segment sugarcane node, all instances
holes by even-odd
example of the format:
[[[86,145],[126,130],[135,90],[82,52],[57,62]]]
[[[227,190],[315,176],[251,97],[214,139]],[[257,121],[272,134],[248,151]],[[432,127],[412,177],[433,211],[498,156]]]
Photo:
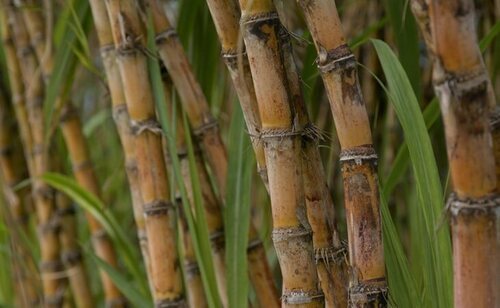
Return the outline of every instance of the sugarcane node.
[[[349,288],[349,307],[386,307],[387,305],[388,288],[385,285],[385,279],[382,279],[365,282],[359,282],[355,285]]]
[[[185,262],[184,263],[184,268],[188,279],[199,275],[200,273],[200,271],[198,263],[195,261],[187,261]]]
[[[449,198],[447,207],[451,215],[452,219],[456,218],[459,216],[467,217],[471,218],[479,216],[489,216],[500,217],[500,195],[495,193],[481,198],[460,198],[456,193],[452,193]]]
[[[348,45],[344,44],[337,47],[331,50],[326,50],[320,46],[318,48],[320,51],[317,60],[316,59],[317,66],[321,73],[325,74],[334,71],[345,69],[352,67],[356,67],[356,60],[354,55],[351,51]]]
[[[474,101],[487,95],[488,83],[488,76],[484,70],[478,69],[476,72],[460,75],[452,73],[444,73],[442,77],[437,77],[435,81],[435,88],[438,93],[447,90],[460,101]]]
[[[56,215],[60,217],[76,215],[76,206],[72,202],[71,205],[63,208],[60,207],[56,209]]]
[[[37,196],[47,200],[53,200],[55,197],[55,191],[52,187],[45,185],[39,185],[39,186],[35,188],[34,194]]]
[[[225,244],[224,229],[220,228],[222,229],[216,230],[208,235],[213,249],[213,251],[219,251],[225,248]]]
[[[63,108],[61,113],[60,114],[59,119],[60,123],[64,124],[66,122],[70,120],[74,119],[78,117],[77,109],[75,108],[70,104],[66,104]]]
[[[230,70],[234,70],[237,69],[238,62],[240,58],[244,59],[247,55],[246,51],[243,46],[243,50],[240,52],[232,50],[222,51],[221,55],[223,59],[227,66],[229,66]]]
[[[92,163],[90,160],[86,160],[77,164],[73,164],[72,167],[73,173],[76,173],[82,171],[86,169],[92,169],[93,167]]]
[[[154,201],[147,203],[144,204],[144,215],[147,216],[156,216],[163,215],[167,214],[170,210],[174,210],[175,205],[172,202],[163,200],[154,200]]]
[[[325,301],[324,300],[324,296],[323,292],[319,291],[311,291],[309,292],[301,290],[296,291],[284,292],[282,296],[282,300],[283,304],[295,305],[299,305],[311,303],[316,301],[321,302]]]
[[[304,237],[308,239],[308,241],[312,239],[312,231],[301,226],[296,226],[298,227],[279,228],[273,229],[272,234],[272,239],[275,244],[280,242],[287,241],[293,238]]]
[[[102,57],[105,58],[111,55],[109,54],[112,53],[116,51],[115,45],[112,43],[110,44],[102,45],[99,49]]]
[[[176,28],[169,28],[161,32],[155,36],[155,43],[159,45],[166,43],[169,40],[173,38],[178,38],[178,35],[175,29]]]
[[[131,131],[133,135],[137,136],[147,131],[157,135],[162,134],[162,130],[161,126],[155,118],[151,118],[143,120],[139,121],[130,120]]]
[[[71,249],[73,250],[69,250],[62,252],[62,261],[66,268],[69,268],[74,266],[82,261],[82,255],[79,249]]]
[[[185,300],[181,297],[180,298],[172,299],[165,299],[157,301],[155,301],[155,308],[168,308],[172,307],[181,308],[187,307]]]
[[[269,11],[271,12],[266,12],[249,16],[242,16],[240,23],[243,25],[248,32],[264,42],[267,42],[270,36],[271,31],[267,33],[263,31],[265,26],[272,28],[279,27],[281,23],[280,22],[278,14],[276,11]]]
[[[13,154],[13,146],[11,145],[10,145],[0,148],[0,156],[4,156],[8,158],[9,157]]]
[[[41,272],[46,273],[50,273],[59,272],[64,270],[64,267],[62,263],[59,259],[55,259],[57,260],[45,260],[40,262],[39,267]]]
[[[247,246],[247,253],[249,253],[259,247],[262,247],[263,245],[262,241],[258,238],[257,238],[250,240]]]
[[[105,307],[108,308],[120,308],[129,307],[127,300],[122,296],[121,296],[117,298],[107,299],[105,302]]]
[[[18,58],[23,59],[28,56],[32,55],[33,51],[33,49],[29,44],[28,46],[18,47],[17,54]]]
[[[217,131],[218,129],[218,121],[210,115],[209,114],[203,124],[198,127],[193,129],[193,133],[196,137],[201,138],[205,135],[210,131],[214,130]]]
[[[277,139],[281,140],[287,138],[294,138],[292,137],[302,136],[303,132],[302,130],[296,130],[296,129],[292,127],[293,128],[280,128],[266,129],[262,129],[261,133],[257,136],[254,136],[259,138],[266,143],[266,141],[271,140]]]
[[[378,157],[372,145],[363,145],[348,149],[342,150],[340,154],[340,161],[342,165],[349,164],[361,165],[366,162],[375,166],[377,165],[377,161]]]

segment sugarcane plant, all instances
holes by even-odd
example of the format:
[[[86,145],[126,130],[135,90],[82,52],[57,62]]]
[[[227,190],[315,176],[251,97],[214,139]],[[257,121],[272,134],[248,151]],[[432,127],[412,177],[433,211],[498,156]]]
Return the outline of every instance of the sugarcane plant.
[[[499,302],[498,179],[500,172],[500,112],[496,105],[498,64],[500,25],[493,17],[500,3],[474,3],[470,0],[413,0],[409,7],[395,0],[363,2],[320,0],[275,1],[269,0],[0,0],[0,267],[0,306],[13,307],[257,307],[496,307]],[[420,51],[419,27],[428,50]],[[446,205],[444,194],[452,190]]]
[[[379,305],[386,302],[386,285],[381,226],[377,172],[377,155],[373,147],[370,126],[357,74],[356,61],[346,42],[337,10],[334,1],[298,1],[303,11],[318,53],[318,68],[322,76],[330,103],[337,133],[342,150],[340,156],[345,196],[344,200],[347,220],[351,277],[349,289],[349,300],[352,305]]]
[[[500,300],[498,292],[500,268],[497,261],[500,254],[498,227],[499,204],[497,192],[497,181],[490,123],[489,119],[492,109],[496,104],[491,85],[478,44],[475,29],[474,1],[412,1],[412,8],[421,29],[432,58],[434,90],[439,98],[445,127],[448,158],[454,191],[448,201],[451,220],[453,247],[454,291],[454,307],[468,307],[472,306],[489,307],[497,305]]]

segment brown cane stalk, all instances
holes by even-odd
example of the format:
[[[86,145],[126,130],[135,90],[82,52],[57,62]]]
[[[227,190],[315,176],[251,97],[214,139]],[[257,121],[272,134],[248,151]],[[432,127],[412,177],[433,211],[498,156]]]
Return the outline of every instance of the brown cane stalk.
[[[184,51],[175,31],[165,15],[161,13],[161,8],[156,0],[147,0],[153,14],[157,36],[156,40],[160,55],[179,94],[185,111],[196,136],[201,139],[202,147],[209,164],[215,175],[221,196],[225,196],[227,159],[225,146],[220,140],[215,118],[211,115],[200,86],[196,81]],[[249,246],[247,252],[249,263],[249,275],[260,303],[267,307],[274,307],[278,301],[277,293],[267,261],[264,247],[253,224],[250,225]],[[261,175],[266,183],[265,160],[262,152],[258,152]],[[201,128],[207,128],[201,136],[195,127],[200,127],[199,117],[205,118],[205,123]],[[247,75],[245,80],[240,80],[241,87],[246,87],[246,83],[251,81]],[[253,87],[242,91],[252,91]],[[199,113],[201,116],[195,116],[193,112]],[[256,121],[259,117],[254,117],[252,121]],[[254,110],[250,112],[255,112],[255,108],[247,105]],[[247,92],[249,96],[254,94]],[[225,169],[220,169],[223,165]],[[258,149],[257,141],[255,143]]]
[[[328,192],[315,139],[310,136],[304,138],[303,159],[304,180],[309,220],[313,230],[313,243],[319,265],[318,272],[327,301],[333,304],[335,300],[340,306],[345,306],[346,294],[346,274],[338,271],[342,268],[345,270],[345,265],[337,264],[328,258],[334,255],[334,250],[342,249],[337,231],[331,232],[331,227],[327,220],[327,209],[333,212],[333,204]],[[258,139],[261,125],[251,74],[246,55],[242,54],[238,60],[238,47],[239,28],[238,24],[239,12],[234,1],[224,1],[208,0],[208,4],[221,42],[223,57],[230,72],[243,110],[258,162],[259,172],[265,182],[267,175],[262,144]],[[308,118],[303,101],[298,77],[291,52],[291,46],[287,35],[282,37],[283,43],[282,50],[285,56],[291,94],[296,104],[296,111],[300,111],[303,127],[311,127]],[[324,260],[329,264],[327,269]],[[324,185],[318,185],[318,183],[325,183]],[[334,283],[338,283],[335,289]],[[334,294],[336,289],[338,294]]]
[[[10,214],[12,222],[10,225],[14,255],[16,259],[14,262],[14,279],[18,292],[17,296],[20,304],[24,307],[40,304],[40,299],[37,293],[38,287],[33,276],[36,276],[36,266],[27,246],[23,244],[21,233],[26,236],[30,235],[29,219],[30,191],[27,187],[16,191],[14,187],[27,177],[27,169],[20,143],[15,138],[18,134],[18,130],[13,120],[11,108],[7,103],[5,93],[0,88],[0,173],[2,178],[3,190]]]
[[[287,75],[280,51],[280,31],[282,30],[277,13],[272,2],[266,0],[240,1],[242,12],[241,23],[243,27],[243,35],[253,78],[260,117],[262,124],[261,138],[264,146],[268,174],[273,220],[273,240],[283,276],[283,284],[282,305],[286,307],[297,305],[301,307],[322,307],[324,300],[324,296],[319,288],[312,244],[311,231],[306,215],[301,158],[301,132],[297,122],[298,118],[293,109],[292,97],[289,96]]]
[[[491,130],[489,120],[491,108],[496,105],[491,85],[477,41],[473,1],[459,1],[455,0],[431,1],[412,1],[412,9],[422,31],[433,61],[433,85],[440,102],[444,123],[448,157],[454,191],[449,200],[453,247],[454,287],[454,307],[496,307],[500,302],[499,287],[500,267],[498,261],[500,257],[500,245],[498,229],[500,201],[497,192],[497,180]]]
[[[123,149],[125,158],[125,167],[131,194],[134,217],[141,251],[147,274],[150,287],[152,287],[151,272],[151,268],[143,210],[143,205],[140,192],[140,186],[138,180],[138,174],[135,150],[134,137],[130,125],[130,119],[127,108],[120,74],[116,58],[116,51],[113,40],[111,27],[104,2],[91,0],[90,5],[92,10],[93,18],[100,46],[100,50],[111,98],[113,113],[113,117]]]
[[[60,259],[59,227],[56,211],[54,191],[38,178],[50,169],[50,163],[48,159],[48,148],[45,142],[43,113],[42,106],[44,90],[41,74],[36,57],[32,50],[24,23],[18,12],[8,2],[4,2],[3,8],[6,10],[12,32],[25,87],[26,108],[31,129],[32,143],[31,152],[27,161],[31,161],[31,178],[33,178],[33,197],[36,207],[39,239],[41,251],[41,269],[44,297],[44,304],[50,307],[57,307],[63,303],[64,279],[59,273],[64,269]]]
[[[335,124],[342,150],[340,159],[342,166],[349,245],[349,258],[352,271],[349,292],[350,306],[371,306],[386,305],[386,285],[379,204],[379,197],[376,168],[377,156],[373,147],[369,122],[357,75],[356,60],[346,43],[334,1],[321,0],[299,1],[319,55],[318,64],[330,102]]]
[[[80,185],[99,197],[100,195],[99,186],[89,159],[88,150],[81,129],[81,125],[78,119],[72,112],[72,108],[70,105],[66,110],[67,119],[62,119],[62,129],[72,162],[75,176]],[[40,3],[36,1],[30,0],[28,1],[21,1],[21,5],[29,5],[29,8],[24,8],[22,11],[25,23],[30,37],[31,43],[35,50],[43,74],[47,83],[52,72],[53,60],[52,45],[50,40],[45,33],[45,21],[40,9],[41,9]],[[113,245],[100,224],[92,215],[86,214],[92,236],[92,241],[96,255],[112,266],[117,267],[117,260]],[[101,270],[100,274],[104,289],[107,304],[113,307],[119,307],[124,305],[125,300],[119,291],[105,271]],[[78,286],[78,301],[82,303],[92,305],[88,298],[90,291],[87,286]],[[83,288],[87,288],[84,293],[81,293]],[[61,202],[65,202],[61,196]],[[65,208],[66,204],[61,206]]]
[[[183,290],[178,257],[176,250],[174,205],[170,200],[169,187],[163,152],[159,125],[156,120],[152,89],[148,74],[147,59],[145,52],[145,36],[138,13],[133,1],[127,0],[107,0],[106,4],[112,30],[113,38],[117,52],[117,58],[127,106],[129,113],[135,141],[137,163],[140,187],[144,211],[146,232],[148,240],[148,249],[150,256],[153,287],[152,292],[156,307],[173,306],[184,306]]]
[[[210,180],[201,152],[198,147],[194,145],[195,150],[194,154],[196,166],[195,166],[198,177],[201,193],[203,200],[204,213],[207,225],[208,233],[211,244],[212,253],[217,285],[223,306],[227,308],[227,290],[226,277],[225,254],[225,246],[224,229],[221,203],[217,197],[211,185]],[[175,111],[176,135],[176,147],[177,153],[170,153],[170,155],[178,155],[182,176],[187,193],[189,201],[194,212],[195,198],[193,184],[194,179],[191,175],[191,168],[188,153],[188,147],[185,128],[183,122],[182,109],[173,107],[171,88],[171,82],[169,74],[165,72],[162,77],[164,86],[165,100],[167,103],[167,110],[173,115]]]
[[[221,139],[216,119],[213,116],[210,111],[209,106],[200,86],[195,77],[185,52],[175,30],[169,21],[156,0],[148,0],[147,2],[151,8],[156,36],[156,44],[158,48],[158,52],[170,75],[181,100],[183,108],[187,115],[194,134],[200,141],[204,152],[218,185],[220,191],[220,195],[225,196],[225,192],[227,173],[227,156],[225,147]]]
[[[61,115],[61,128],[71,161],[74,175],[78,183],[85,189],[97,197],[101,199],[101,191],[90,157],[89,152],[78,116],[72,105],[68,102],[65,106]],[[98,220],[89,213],[85,213],[92,237],[92,243],[97,256],[114,268],[118,267],[117,257],[111,240],[103,227]],[[103,285],[106,303],[109,307],[120,307],[125,306],[125,299],[109,276],[104,270],[100,270],[100,274]]]

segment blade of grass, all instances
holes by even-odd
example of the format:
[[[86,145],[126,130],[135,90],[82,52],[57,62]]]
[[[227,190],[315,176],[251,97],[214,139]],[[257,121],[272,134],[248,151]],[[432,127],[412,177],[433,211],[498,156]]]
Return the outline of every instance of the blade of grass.
[[[140,260],[134,245],[127,236],[124,229],[116,219],[111,212],[104,210],[104,205],[97,197],[84,189],[71,178],[67,176],[55,173],[46,173],[41,178],[46,183],[69,196],[74,202],[82,207],[86,211],[96,218],[102,225],[115,244],[118,252],[121,258],[137,283],[140,289],[143,294],[149,294],[147,279],[139,266]]]
[[[422,303],[415,280],[409,268],[409,264],[392,218],[384,194],[381,194],[381,213],[382,219],[384,247],[388,278],[388,284],[390,292],[390,303],[395,307],[423,307]]]
[[[248,235],[251,217],[250,208],[250,202],[251,182],[254,159],[250,150],[251,148],[250,142],[245,133],[243,117],[239,104],[235,104],[233,109],[232,120],[229,132],[229,170],[234,170],[228,174],[227,195],[226,197],[227,205],[225,216],[226,228],[226,246],[228,302],[230,307],[240,307],[245,308],[248,304],[248,290],[249,284],[247,272],[248,271],[247,254]]]
[[[77,61],[77,57],[73,51],[74,47],[78,41],[78,35],[88,34],[91,23],[91,16],[88,1],[76,1],[74,9],[73,2],[69,2],[64,11],[68,10],[68,13],[62,13],[60,18],[67,18],[71,21],[71,10],[75,11],[79,18],[74,18],[72,23],[79,23],[79,26],[75,26],[65,27],[61,40],[54,58],[54,68],[49,81],[46,87],[45,98],[43,103],[45,127],[52,127],[53,122],[54,112],[58,106],[56,106],[57,97],[61,97],[68,92],[72,82],[76,68]],[[47,128],[46,133],[48,139],[53,130]],[[84,33],[79,33],[74,29],[83,29]]]
[[[94,262],[108,274],[111,279],[126,298],[136,307],[152,307],[153,303],[150,297],[147,297],[137,291],[136,287],[131,278],[118,271],[103,260],[97,256],[90,250],[86,250],[86,255],[90,257]]]
[[[385,195],[390,196],[396,185],[402,176],[406,171],[409,165],[409,155],[406,142],[405,140],[398,150],[397,154],[390,172],[386,178],[383,186]],[[423,112],[425,124],[428,130],[432,128],[440,116],[439,102],[435,96]],[[483,53],[486,50],[494,40],[496,36],[500,34],[500,21],[495,24],[480,42],[480,48]]]
[[[406,140],[412,140],[408,144],[408,148],[415,180],[418,197],[418,212],[422,217],[422,223],[419,227],[421,237],[425,246],[425,254],[421,268],[424,274],[424,304],[431,303],[437,307],[452,307],[452,283],[451,246],[448,229],[444,228],[436,230],[444,208],[442,186],[440,181],[435,158],[423,116],[414,92],[402,66],[390,48],[385,42],[378,40],[372,40],[382,66],[388,85],[389,90],[385,89],[398,117],[400,123],[403,129]]]

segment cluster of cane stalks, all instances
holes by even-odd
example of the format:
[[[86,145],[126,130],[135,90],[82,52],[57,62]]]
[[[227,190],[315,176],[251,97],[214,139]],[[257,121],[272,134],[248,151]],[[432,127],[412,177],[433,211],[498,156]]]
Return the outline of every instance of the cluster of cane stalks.
[[[363,99],[362,88],[372,91],[364,75],[359,79],[356,58],[351,50],[334,0],[296,0],[318,55],[316,62],[328,99],[340,147],[339,161],[343,186],[347,239],[343,240],[338,229],[331,192],[318,147],[323,134],[308,114],[290,33],[284,26],[285,11],[270,0],[206,0],[221,46],[221,61],[225,64],[242,110],[261,178],[271,201],[272,239],[282,277],[282,286],[276,284],[257,225],[250,224],[247,253],[249,278],[259,307],[386,307],[391,293],[387,286],[377,170],[378,157],[373,144],[370,120],[374,102]],[[235,205],[226,203],[228,168],[227,150],[217,122],[169,16],[176,15],[158,0],[89,0],[114,120],[123,151],[136,231],[154,307],[209,307],[194,248],[192,233],[181,206],[182,200],[171,188],[172,158],[178,157],[189,203],[194,207],[196,200],[187,140],[193,140],[195,165],[203,203],[216,281],[222,307],[229,307],[227,295],[224,208]],[[56,307],[94,307],[96,303],[78,239],[74,204],[39,178],[46,173],[64,171],[63,158],[54,145],[54,132],[44,115],[45,92],[54,71],[53,14],[49,0],[1,0],[1,27],[9,87],[0,86],[0,180],[8,211],[2,211],[13,238],[11,250],[18,256],[11,266],[19,307],[37,306]],[[455,307],[494,307],[498,302],[499,252],[498,229],[499,204],[496,160],[500,158],[500,121],[491,84],[477,42],[472,0],[413,0],[410,5],[421,29],[433,63],[433,85],[441,103],[453,189],[449,202],[453,241]],[[73,176],[81,187],[102,201],[102,186],[98,181],[78,112],[63,91],[56,98],[57,125],[67,150]],[[161,65],[166,108],[176,121],[175,152],[169,152],[158,118],[148,63],[152,58]],[[108,233],[97,218],[86,214],[94,254],[116,270],[120,270],[120,258]],[[112,277],[102,269],[99,276],[106,307],[125,307],[129,304]],[[30,214],[36,221],[41,263],[37,265],[21,239],[30,235]],[[147,47],[148,29],[154,33],[155,50]],[[174,108],[173,91],[178,94],[181,108]],[[18,186],[29,178],[31,185]],[[185,113],[189,127],[184,126]]]

